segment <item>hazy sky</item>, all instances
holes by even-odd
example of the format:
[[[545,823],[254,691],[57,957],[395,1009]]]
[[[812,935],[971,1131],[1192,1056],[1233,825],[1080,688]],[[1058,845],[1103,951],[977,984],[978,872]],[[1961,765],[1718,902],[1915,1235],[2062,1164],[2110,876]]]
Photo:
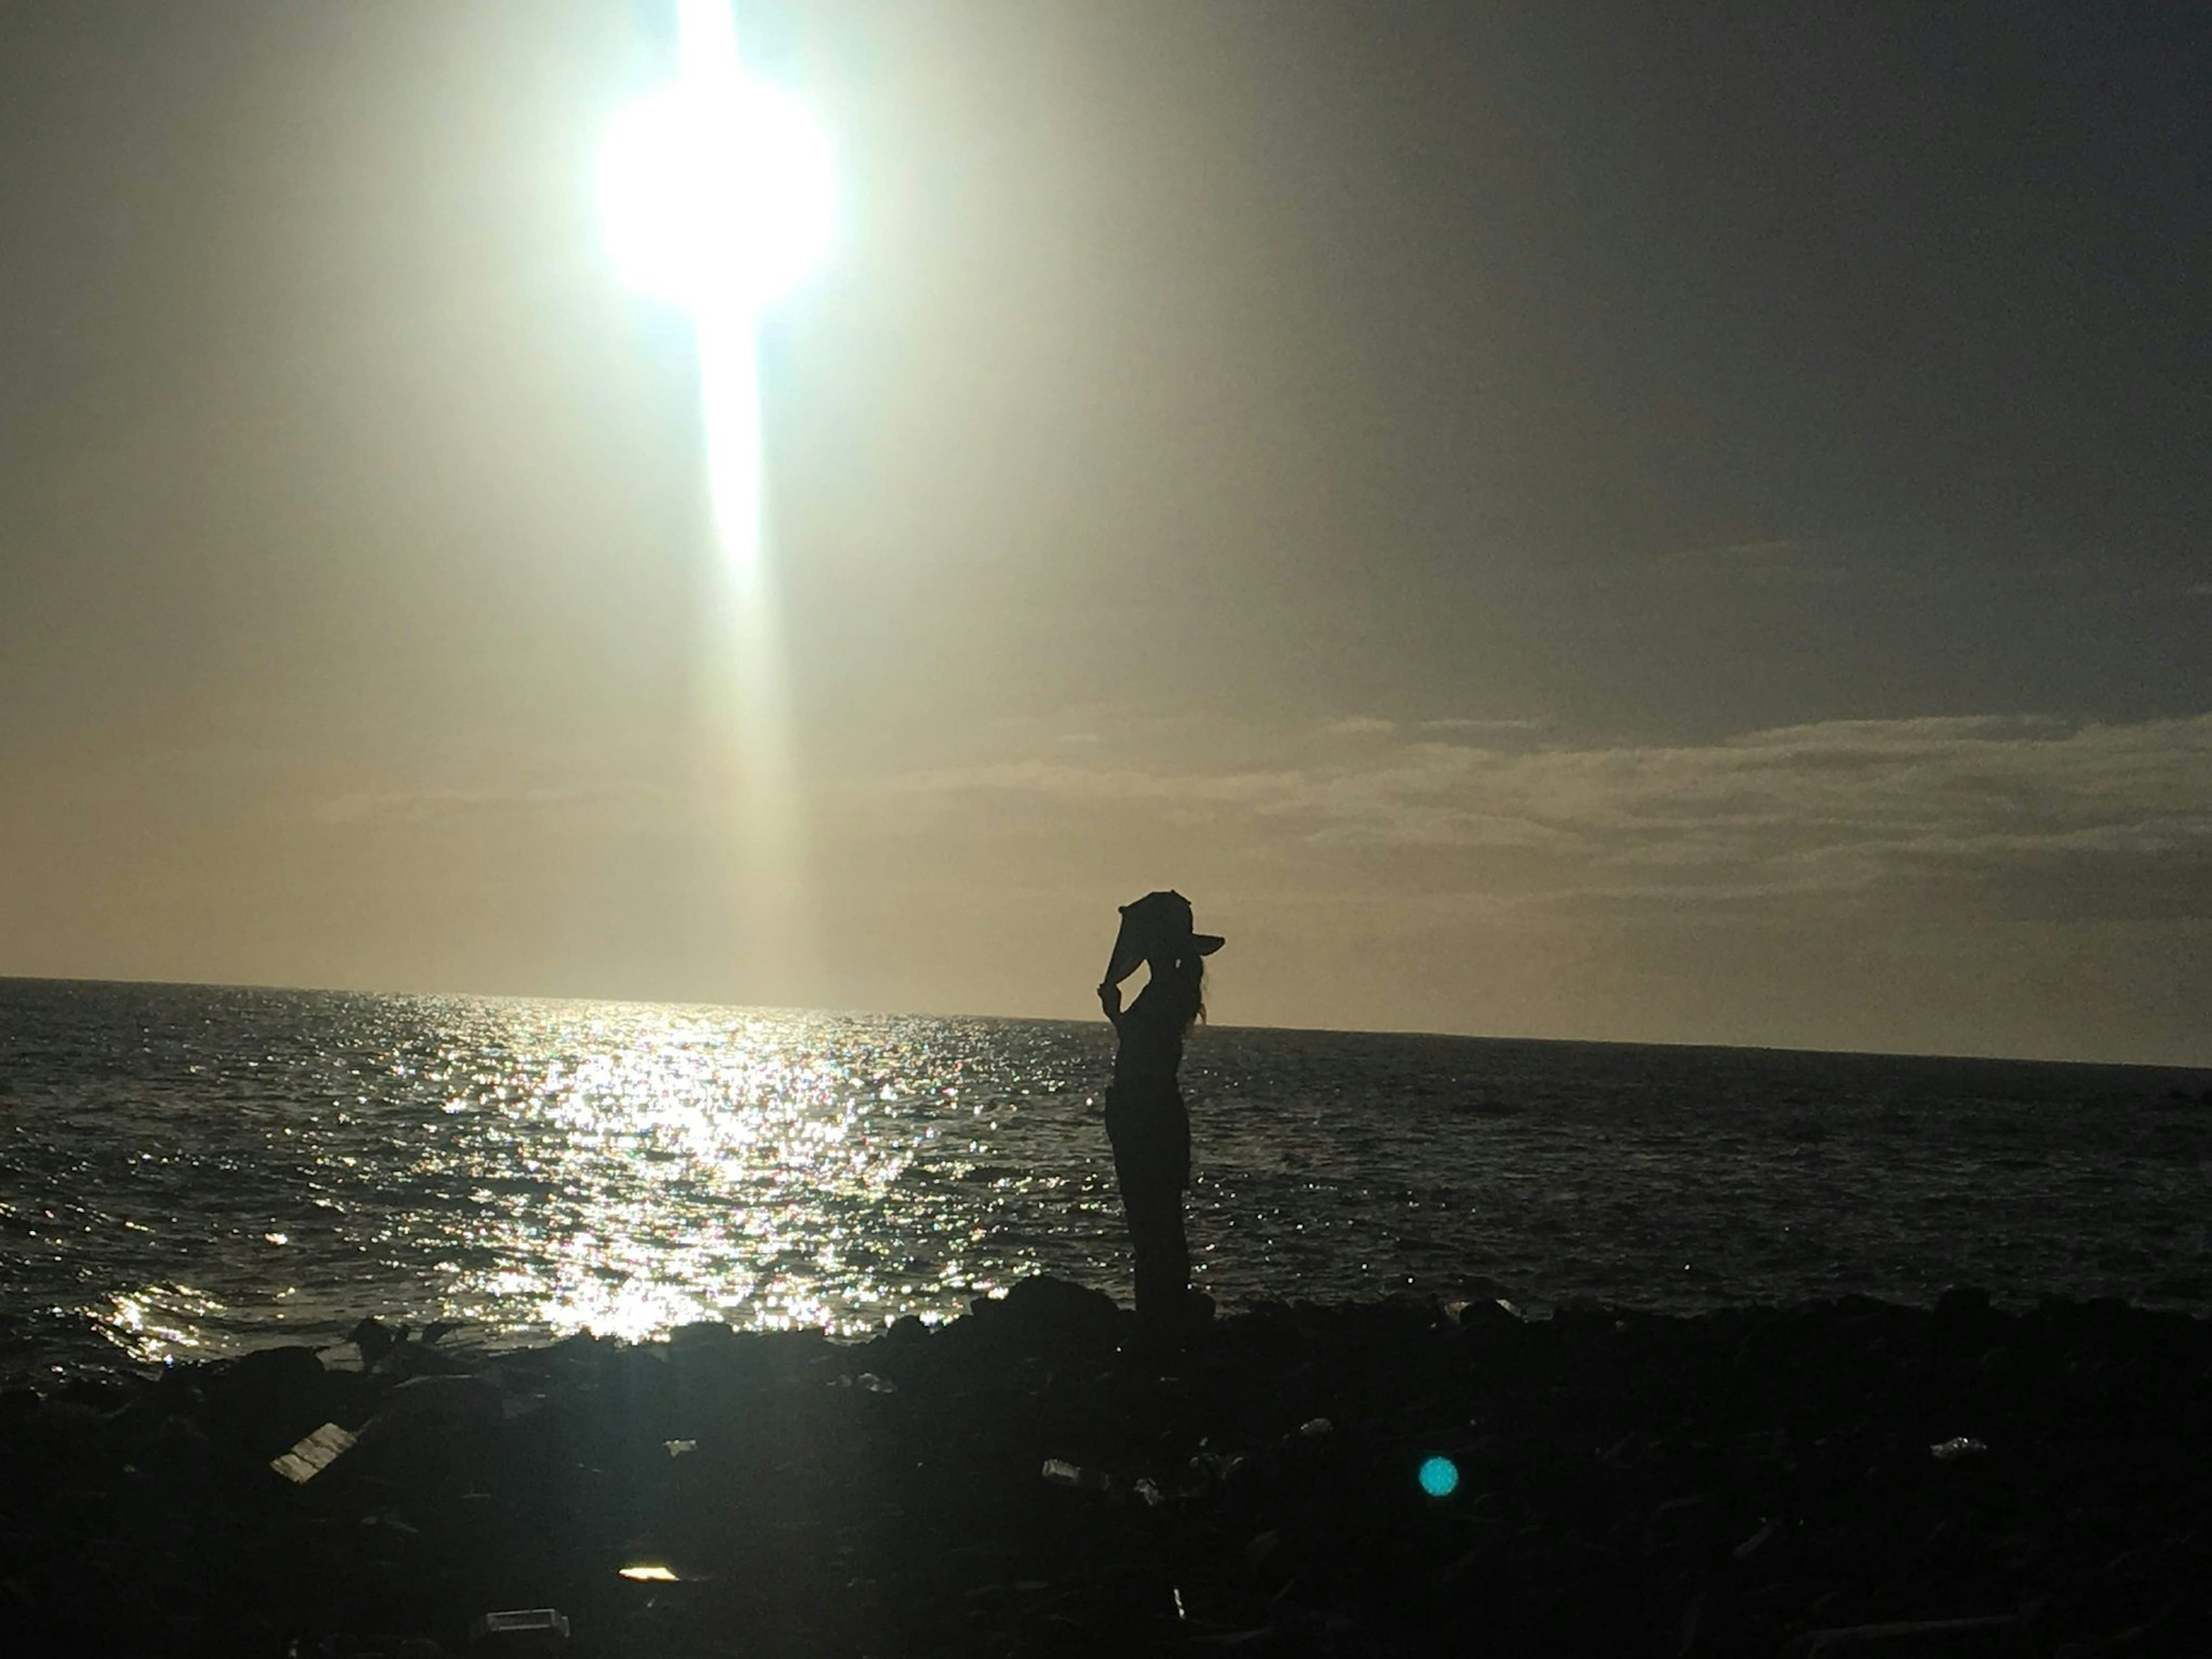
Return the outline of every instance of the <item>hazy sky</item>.
[[[694,363],[683,319],[617,289],[598,234],[592,158],[610,113],[668,70],[668,9],[651,4],[0,0],[0,973],[1082,1015],[1124,899],[1174,884],[1228,938],[1210,995],[1224,1022],[2212,1061],[2212,15],[2201,5],[1605,5],[860,0],[739,9],[745,41],[830,130],[845,193],[831,258],[762,330],[775,564],[813,925],[764,936],[741,901],[720,719]]]

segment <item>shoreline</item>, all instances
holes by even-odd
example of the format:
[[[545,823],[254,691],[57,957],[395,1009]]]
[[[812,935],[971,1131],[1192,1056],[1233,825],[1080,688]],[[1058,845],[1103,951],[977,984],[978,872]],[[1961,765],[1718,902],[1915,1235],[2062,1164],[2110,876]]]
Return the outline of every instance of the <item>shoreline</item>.
[[[409,1340],[348,1372],[299,1347],[0,1395],[0,1647],[11,1653],[460,1654],[484,1613],[550,1606],[571,1623],[560,1652],[599,1654],[1314,1653],[2212,1652],[2212,1326],[2199,1316],[2053,1298],[2017,1313],[1963,1290],[1924,1310],[1862,1298],[1671,1316],[1577,1304],[1527,1321],[1496,1303],[1272,1304],[1219,1319],[1163,1375],[1124,1350],[1133,1322],[1097,1291],[1032,1279],[935,1328],[910,1318],[865,1342],[697,1325],[637,1346],[578,1336],[541,1347],[466,1353]],[[270,1464],[327,1423],[356,1438],[301,1484]],[[1457,1489],[1429,1497],[1418,1476],[1427,1458],[1450,1459]],[[624,1580],[623,1566],[666,1568],[675,1582]]]
[[[1493,1300],[1531,1326],[1598,1310],[1614,1319],[1692,1323],[1717,1318],[1800,1314],[1838,1305],[1891,1308],[1908,1316],[1935,1314],[1944,1297],[1971,1295],[2001,1316],[2017,1318],[2062,1306],[2124,1307],[2131,1313],[2212,1323],[2212,1304],[2191,1285],[2188,1292],[2153,1288],[2123,1296],[1953,1287],[1924,1298],[1844,1289],[1790,1298],[1713,1296],[1677,1301],[1613,1299],[1578,1290],[1553,1300],[1476,1273],[1432,1288],[1414,1287],[1361,1297],[1290,1303],[1277,1296],[1222,1303],[1203,1282],[1193,1286],[1215,1303],[1214,1329],[1285,1306],[1333,1309],[1380,1305],[1424,1305],[1445,1320],[1480,1319]],[[519,1330],[414,1309],[385,1321],[372,1316],[357,1322],[388,1334],[415,1331],[416,1320],[446,1332],[436,1354],[477,1368],[581,1341],[613,1349],[665,1347],[680,1332],[722,1328],[743,1341],[820,1335],[830,1348],[866,1348],[895,1326],[942,1332],[1009,1296],[1011,1284],[982,1293],[955,1292],[947,1306],[897,1315],[884,1311],[870,1325],[732,1324],[709,1320],[635,1336],[598,1332],[588,1322],[577,1330]],[[0,1312],[0,1342],[13,1337],[15,1351],[0,1365],[0,1396],[26,1389],[50,1395],[73,1387],[140,1388],[175,1371],[208,1375],[271,1349],[297,1349],[319,1355],[328,1370],[356,1370],[350,1337],[340,1323],[326,1321],[271,1327],[220,1347],[206,1345],[156,1358],[132,1354],[111,1334],[96,1357],[46,1349],[21,1333],[21,1316]],[[1038,1268],[1026,1278],[1069,1283],[1050,1268]]]

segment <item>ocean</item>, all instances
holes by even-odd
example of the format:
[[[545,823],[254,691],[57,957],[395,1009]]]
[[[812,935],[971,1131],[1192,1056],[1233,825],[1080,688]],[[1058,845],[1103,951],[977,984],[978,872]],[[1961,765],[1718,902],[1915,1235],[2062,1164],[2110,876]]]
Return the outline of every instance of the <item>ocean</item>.
[[[583,1329],[639,1340],[697,1319],[860,1334],[909,1312],[933,1321],[1039,1271],[1130,1293],[1118,1198],[1097,1107],[1112,1054],[1105,1024],[647,1005],[0,980],[0,1373],[18,1378],[338,1340],[358,1319],[462,1322],[453,1341],[507,1346]],[[1583,1297],[1661,1311],[1861,1293],[1917,1303],[1966,1283],[2016,1304],[2049,1292],[2202,1311],[2212,1306],[2212,1073],[2148,1067],[1202,1027],[1185,1062],[1196,1151],[1191,1229],[1197,1281],[1226,1310],[1262,1300],[1505,1296],[1535,1310]]]

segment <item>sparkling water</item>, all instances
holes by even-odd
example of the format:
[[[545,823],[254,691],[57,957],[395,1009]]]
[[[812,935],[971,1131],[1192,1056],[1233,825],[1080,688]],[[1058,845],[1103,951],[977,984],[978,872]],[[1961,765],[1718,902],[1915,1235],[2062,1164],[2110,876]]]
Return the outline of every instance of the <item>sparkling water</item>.
[[[638,1339],[701,1318],[860,1334],[908,1311],[934,1320],[1040,1270],[1129,1295],[1125,1238],[1098,1103],[1110,1065],[1110,1032],[1096,1024],[676,1006],[0,980],[0,1371],[136,1363],[339,1336],[360,1317],[466,1322],[458,1340],[504,1345],[583,1329]],[[2212,1302],[2212,1073],[2145,1068],[1215,1028],[1194,1035],[1185,1068],[1197,1164],[1190,1224],[1198,1282],[1228,1308],[1264,1298],[1509,1295],[1538,1305],[1581,1296],[1662,1310],[1862,1291],[1911,1301],[1969,1282],[2015,1301],[2051,1291],[2204,1310]]]

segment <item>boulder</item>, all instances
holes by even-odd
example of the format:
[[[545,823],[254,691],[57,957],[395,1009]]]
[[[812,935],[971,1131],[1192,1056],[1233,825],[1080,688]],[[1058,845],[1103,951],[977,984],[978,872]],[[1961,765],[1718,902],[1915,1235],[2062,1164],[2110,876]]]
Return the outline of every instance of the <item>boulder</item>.
[[[262,1349],[209,1370],[203,1380],[202,1419],[213,1438],[239,1443],[257,1458],[275,1455],[329,1419],[333,1404],[332,1375],[325,1370],[314,1349],[304,1346]]]
[[[1121,1340],[1125,1315],[1114,1301],[1102,1291],[1043,1275],[1017,1282],[1002,1299],[978,1298],[970,1309],[975,1333],[1019,1352],[1033,1354],[1109,1350]]]

